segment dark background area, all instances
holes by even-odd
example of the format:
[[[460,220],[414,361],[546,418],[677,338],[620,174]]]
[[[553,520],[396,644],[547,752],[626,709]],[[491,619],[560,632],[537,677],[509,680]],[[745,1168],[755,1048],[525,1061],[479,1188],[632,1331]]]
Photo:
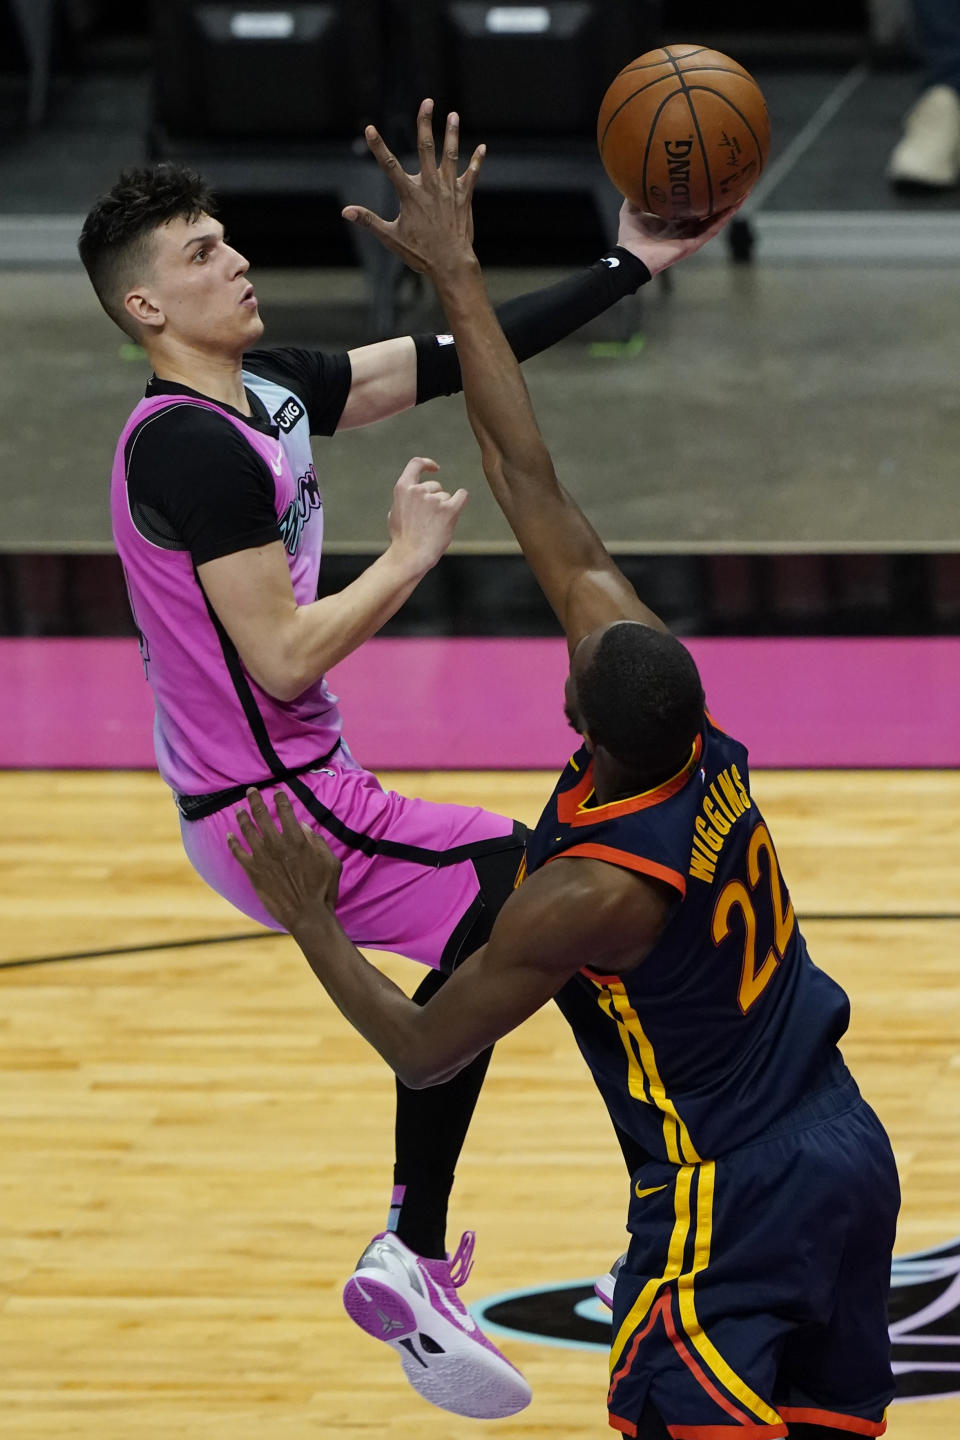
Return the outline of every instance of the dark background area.
[[[670,289],[653,286],[530,368],[540,417],[565,464],[582,463],[571,424],[604,415],[604,485],[588,495],[631,578],[670,624],[687,634],[944,634],[960,624],[960,518],[952,476],[958,426],[952,336],[960,331],[956,264],[924,271],[924,228],[956,215],[957,191],[905,197],[886,185],[883,165],[918,83],[909,35],[877,41],[867,0],[794,0],[775,6],[683,0],[654,9],[620,0],[666,40],[711,45],[749,65],[765,92],[774,126],[770,170],[779,167],[839,86],[860,75],[850,98],[763,198],[764,213],[795,226],[825,213],[864,223],[839,259],[846,266],[877,224],[905,221],[903,266],[825,271],[804,260],[721,267],[710,278],[685,266]],[[0,536],[0,634],[62,635],[127,634],[131,631],[119,567],[109,545],[102,489],[117,422],[143,382],[130,346],[118,346],[70,265],[79,215],[122,165],[170,153],[245,182],[218,186],[230,239],[262,268],[279,272],[269,304],[271,342],[350,347],[378,334],[341,280],[359,261],[336,191],[302,181],[336,155],[371,170],[359,137],[361,110],[337,116],[336,135],[251,134],[243,86],[224,81],[217,103],[235,106],[236,136],[166,125],[158,95],[179,63],[177,34],[151,19],[188,8],[186,0],[57,0],[49,88],[42,119],[29,123],[30,67],[9,0],[0,0],[0,220],[40,217],[62,225],[66,244],[56,277],[32,266],[29,235],[5,278],[12,349],[5,377],[11,421],[2,455],[18,543]],[[524,159],[532,178],[552,163],[550,187],[482,185],[475,198],[478,246],[485,266],[545,270],[593,262],[610,240],[609,213],[584,200],[584,176],[599,169],[591,125],[499,134],[490,152]],[[321,449],[334,543],[323,562],[326,590],[342,589],[382,544],[384,504],[366,477],[393,474],[394,455],[423,445],[418,426],[456,467],[474,452],[456,428],[452,401]],[[500,525],[476,525],[467,544],[488,552],[450,554],[425,581],[387,633],[552,633],[554,622]],[[411,24],[441,0],[382,0],[383,33],[363,32],[364,0],[355,0],[356,39],[371,75],[387,74],[374,117],[401,150],[417,95],[396,83],[428,64],[429,35]],[[409,275],[396,295],[396,333],[442,323]],[[64,376],[54,421],[33,420],[31,403],[54,365]],[[534,112],[552,71],[535,45],[522,53]],[[610,77],[602,66],[587,71],[581,113],[591,116]],[[45,461],[30,494],[15,482],[23,456],[38,447]],[[689,424],[679,429],[675,397],[681,386],[690,392]],[[726,466],[719,488],[709,454],[712,436]],[[903,505],[916,493],[915,528],[904,536]],[[249,0],[244,11],[283,10],[281,1]],[[483,499],[475,476],[468,525],[474,525]],[[203,83],[194,79],[192,114],[203,115]],[[618,345],[639,336],[646,349],[618,355]]]

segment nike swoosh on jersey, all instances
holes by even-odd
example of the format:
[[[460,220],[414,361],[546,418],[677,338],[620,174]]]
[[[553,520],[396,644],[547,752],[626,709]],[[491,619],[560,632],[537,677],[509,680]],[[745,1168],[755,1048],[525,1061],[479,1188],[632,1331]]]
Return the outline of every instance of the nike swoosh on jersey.
[[[282,473],[283,457],[282,447],[277,453],[275,459],[271,459],[271,467],[275,475],[279,477]]]
[[[638,1199],[646,1197],[667,1188],[667,1184],[665,1183],[657,1186],[645,1188],[636,1187],[634,1194]]]

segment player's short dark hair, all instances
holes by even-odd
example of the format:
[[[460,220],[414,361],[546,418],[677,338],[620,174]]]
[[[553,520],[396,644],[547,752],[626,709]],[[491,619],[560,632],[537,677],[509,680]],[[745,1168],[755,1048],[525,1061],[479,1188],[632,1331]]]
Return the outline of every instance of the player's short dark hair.
[[[214,214],[214,201],[206,181],[191,169],[169,161],[146,167],[125,168],[110,191],[98,199],[87,216],[78,243],[79,255],[104,310],[128,334],[138,339],[138,328],[123,306],[125,294],[143,277],[144,268],[150,266],[150,241],[155,230],[176,218],[193,223],[201,213]]]
[[[604,747],[617,761],[639,773],[659,778],[682,766],[704,722],[704,692],[697,667],[685,646],[673,635],[632,621],[612,625],[603,635],[592,658],[576,683],[579,717],[593,742]]]

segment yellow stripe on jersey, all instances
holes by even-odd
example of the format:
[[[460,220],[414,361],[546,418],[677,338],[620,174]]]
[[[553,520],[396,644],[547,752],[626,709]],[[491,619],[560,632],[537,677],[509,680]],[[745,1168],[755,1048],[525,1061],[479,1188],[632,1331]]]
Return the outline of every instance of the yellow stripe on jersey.
[[[612,1344],[610,1354],[610,1370],[612,1374],[634,1332],[641,1327],[661,1287],[682,1274],[683,1260],[691,1218],[690,1193],[695,1167],[690,1164],[678,1168],[675,1185],[675,1223],[671,1234],[664,1273],[647,1281],[623,1322]]]
[[[703,1331],[695,1308],[694,1289],[696,1276],[708,1267],[711,1251],[715,1161],[680,1166],[676,1172],[674,1207],[675,1215],[663,1274],[647,1281],[616,1335],[610,1351],[610,1374],[614,1372],[633,1336],[642,1326],[662,1287],[676,1281],[681,1330],[715,1380],[765,1425],[780,1425],[781,1417],[734,1372]],[[689,1267],[685,1270],[683,1264],[693,1215],[691,1203],[691,1192],[695,1176],[698,1184],[693,1254]]]
[[[677,1290],[681,1324],[684,1332],[701,1359],[721,1385],[746,1408],[752,1411],[763,1424],[780,1425],[781,1417],[738,1376],[723,1358],[704,1332],[696,1312],[694,1289],[696,1275],[705,1270],[709,1262],[712,1236],[713,1199],[715,1179],[715,1162],[702,1162],[699,1168],[694,1256],[692,1266],[677,1278]]]
[[[659,1074],[653,1049],[630,1002],[624,982],[608,979],[602,982],[610,997],[609,1007],[600,996],[599,1002],[609,1015],[612,1007],[621,1028],[621,1036],[628,1054],[628,1083],[631,1095],[642,1100],[647,1099],[641,1079],[646,1077],[651,1102],[664,1114],[663,1128],[668,1159],[675,1164],[697,1163],[700,1159],[685,1125],[667,1094]],[[636,1057],[625,1036],[630,1036],[636,1047]]]

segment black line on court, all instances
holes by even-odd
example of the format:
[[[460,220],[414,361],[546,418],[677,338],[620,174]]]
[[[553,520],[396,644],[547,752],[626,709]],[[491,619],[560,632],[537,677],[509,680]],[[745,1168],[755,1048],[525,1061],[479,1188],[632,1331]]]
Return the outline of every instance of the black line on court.
[[[264,929],[259,931],[135,945],[0,961],[0,972],[15,968],[61,963],[188,948],[200,948],[211,945],[236,943],[284,937],[287,932]],[[939,922],[960,922],[960,912],[831,912],[827,913],[808,913],[798,916],[802,923],[828,923]]]
[[[0,961],[0,971],[31,966],[60,963],[170,950],[202,947],[211,945],[277,938],[287,933],[265,928],[259,931],[170,941],[163,941],[110,948],[25,958],[8,961]]]

